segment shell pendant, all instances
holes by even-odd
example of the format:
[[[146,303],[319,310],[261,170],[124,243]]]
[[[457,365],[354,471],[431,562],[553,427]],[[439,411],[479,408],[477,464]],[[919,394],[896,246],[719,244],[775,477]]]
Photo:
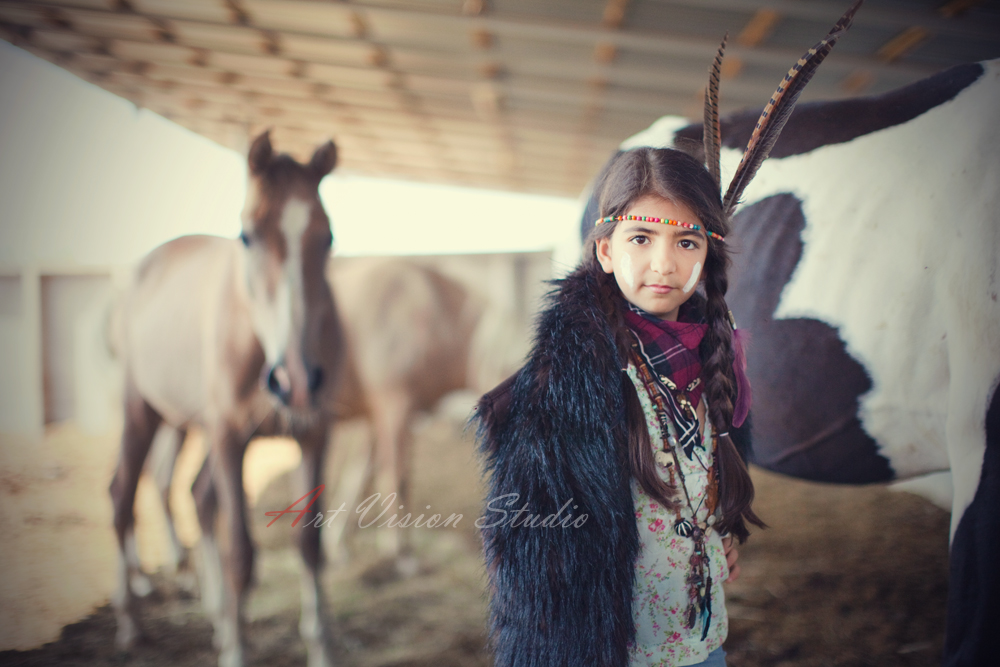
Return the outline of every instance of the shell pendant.
[[[655,462],[659,465],[663,467],[668,467],[673,465],[672,457],[669,453],[663,450],[660,450],[655,452],[654,456]]]

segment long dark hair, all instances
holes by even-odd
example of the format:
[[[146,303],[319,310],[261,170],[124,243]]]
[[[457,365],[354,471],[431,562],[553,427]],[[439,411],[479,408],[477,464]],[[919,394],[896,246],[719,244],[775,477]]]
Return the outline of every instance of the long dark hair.
[[[706,229],[722,236],[730,234],[729,222],[724,213],[719,187],[704,166],[688,154],[672,149],[638,148],[619,154],[605,170],[597,189],[601,217],[622,215],[640,198],[652,194],[685,205],[694,211]],[[725,298],[728,287],[729,252],[723,242],[709,238],[704,271],[704,308],[707,330],[699,349],[702,363],[702,377],[712,425],[716,434],[728,433],[731,428],[736,387],[733,371],[733,334]],[[763,523],[752,510],[754,487],[745,463],[728,434],[717,439],[716,462],[721,519],[716,528],[723,533],[729,532],[743,542],[749,534],[747,522],[763,527]],[[662,480],[657,473],[645,420],[635,387],[624,373],[622,378],[628,421],[628,447],[631,473],[649,495],[670,509],[677,506],[677,490]],[[613,275],[604,272],[596,259],[595,246],[597,239],[610,237],[618,223],[604,223],[593,228],[585,242],[583,267],[598,280],[602,308],[612,328],[620,359],[628,359],[632,338],[623,317],[624,299]]]

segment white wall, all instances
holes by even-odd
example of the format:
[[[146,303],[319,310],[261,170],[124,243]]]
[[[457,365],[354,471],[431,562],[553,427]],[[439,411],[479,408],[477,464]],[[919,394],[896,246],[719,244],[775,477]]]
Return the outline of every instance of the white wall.
[[[44,420],[46,424],[74,419],[86,432],[101,433],[112,427],[112,416],[115,412],[117,388],[115,367],[109,346],[108,328],[113,295],[111,277],[107,275],[62,275],[41,277],[43,386],[45,399]]]
[[[25,285],[37,286],[35,282],[23,280],[20,275],[10,276],[0,276],[0,430],[24,433],[37,433],[42,425],[40,379],[37,372],[38,362],[38,340],[32,341],[27,324],[37,312],[31,313],[32,294],[25,294]]]
[[[244,187],[243,158],[148,111],[137,111],[134,106],[6,43],[0,41],[0,203],[0,268],[33,265],[45,267],[122,265],[132,262],[160,243],[185,233],[238,234]]]

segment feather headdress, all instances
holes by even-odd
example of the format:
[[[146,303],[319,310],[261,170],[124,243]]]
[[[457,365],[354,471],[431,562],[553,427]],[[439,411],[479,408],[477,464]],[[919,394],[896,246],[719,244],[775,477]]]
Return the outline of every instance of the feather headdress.
[[[722,200],[725,217],[731,217],[744,191],[773,147],[805,86],[838,40],[848,29],[863,0],[856,0],[830,31],[825,38],[806,52],[789,70],[761,114],[737,169]],[[721,194],[721,131],[718,107],[721,65],[728,36],[728,32],[719,48],[710,70],[709,82],[705,92],[703,131],[703,142],[706,166]],[[733,369],[738,388],[732,422],[734,427],[739,427],[744,421],[749,411],[751,400],[750,384],[746,374],[745,346],[746,333],[736,328],[735,321],[731,320],[734,332],[734,346],[735,354]]]
[[[722,63],[728,36],[727,32],[719,48],[710,71],[709,82],[705,92],[705,97],[703,131],[703,140],[706,165],[716,184],[721,189],[721,169],[720,165],[721,137],[721,130],[719,116],[719,87]]]
[[[857,0],[833,27],[825,38],[807,51],[790,69],[765,107],[752,134],[740,163],[723,198],[723,207],[727,217],[732,215],[742,194],[773,147],[805,86],[838,40],[848,29],[863,0]],[[726,43],[724,38],[711,68],[709,82],[705,95],[705,103],[703,137],[706,166],[721,188],[721,170],[720,166],[721,138],[718,110],[719,80],[722,58]]]

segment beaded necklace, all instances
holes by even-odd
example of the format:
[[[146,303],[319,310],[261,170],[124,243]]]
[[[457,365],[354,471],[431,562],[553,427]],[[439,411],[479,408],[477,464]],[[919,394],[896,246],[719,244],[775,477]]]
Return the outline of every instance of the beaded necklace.
[[[718,489],[715,459],[717,448],[717,435],[710,430],[710,425],[706,423],[706,434],[713,438],[714,444],[712,463],[706,470],[708,477],[706,496],[704,501],[708,514],[706,521],[700,524],[697,519],[697,511],[702,506],[694,507],[687,487],[684,473],[677,452],[677,436],[666,401],[644,359],[635,350],[634,343],[632,358],[644,387],[653,404],[662,432],[667,434],[666,440],[655,454],[657,464],[667,468],[672,488],[679,486],[683,491],[686,504],[691,513],[691,519],[682,518],[679,505],[674,509],[675,517],[674,530],[680,537],[690,537],[694,543],[685,582],[688,587],[688,603],[685,613],[685,626],[692,630],[700,619],[703,624],[702,641],[706,638],[711,620],[711,593],[713,582],[710,572],[706,543],[707,534],[716,520],[715,513],[718,500]],[[678,391],[678,403],[690,405],[685,391]],[[675,471],[680,484],[675,482]],[[670,391],[677,391],[672,385]]]

